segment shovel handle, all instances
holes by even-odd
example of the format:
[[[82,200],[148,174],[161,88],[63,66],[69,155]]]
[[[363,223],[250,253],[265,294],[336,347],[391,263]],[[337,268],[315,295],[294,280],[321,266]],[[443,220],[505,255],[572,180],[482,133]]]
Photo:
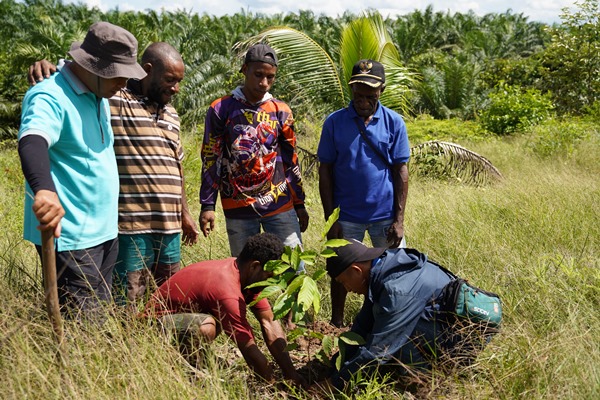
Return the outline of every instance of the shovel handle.
[[[58,295],[57,278],[56,260],[54,239],[53,230],[46,230],[42,232],[42,267],[46,307],[55,335],[58,344],[61,345],[63,341],[64,335]]]

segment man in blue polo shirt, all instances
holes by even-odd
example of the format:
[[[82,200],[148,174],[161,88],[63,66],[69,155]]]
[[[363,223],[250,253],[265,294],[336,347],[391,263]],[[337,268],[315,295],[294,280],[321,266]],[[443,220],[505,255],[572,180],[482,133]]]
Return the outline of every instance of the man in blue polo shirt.
[[[378,100],[385,88],[385,74],[383,65],[376,61],[367,59],[359,61],[354,65],[349,83],[353,99],[348,106],[329,115],[324,124],[318,149],[319,167],[319,190],[326,220],[336,207],[340,206],[340,217],[327,234],[329,239],[346,237],[362,241],[367,230],[374,247],[404,247],[404,213],[408,189],[408,171],[407,164],[410,154],[410,150],[405,123],[399,114],[383,106]],[[347,293],[343,286],[331,280],[332,313],[331,323],[339,327],[343,324],[344,306]]]
[[[72,59],[56,74],[30,89],[24,97],[19,135],[19,151],[23,172],[27,182],[25,202],[24,238],[33,242],[41,256],[41,231],[51,230],[55,236],[57,277],[60,303],[70,310],[90,318],[98,318],[100,305],[111,300],[112,274],[118,251],[117,232],[117,219],[119,183],[116,161],[113,145],[114,141],[107,100],[124,87],[128,78],[142,79],[147,73],[137,63],[137,41],[131,33],[120,27],[104,22],[99,22],[92,25],[82,43],[74,43],[69,52]]]

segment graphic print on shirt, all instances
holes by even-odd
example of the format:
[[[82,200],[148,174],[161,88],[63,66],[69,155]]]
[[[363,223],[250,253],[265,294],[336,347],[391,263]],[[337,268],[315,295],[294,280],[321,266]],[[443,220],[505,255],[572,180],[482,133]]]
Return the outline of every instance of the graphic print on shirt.
[[[234,95],[221,98],[212,103],[207,113],[204,136],[201,154],[203,163],[200,196],[201,204],[213,205],[220,196],[225,217],[242,219],[269,216],[289,210],[296,204],[301,204],[304,199],[297,156],[295,149],[296,142],[291,111],[287,105],[274,99],[269,100],[257,105],[248,104],[243,98]]]
[[[226,162],[232,188],[232,197],[236,198],[243,197],[257,197],[271,190],[271,184],[276,168],[278,143],[277,142],[277,134],[268,123],[262,122],[256,126],[240,124],[235,125],[233,129],[237,136],[231,145],[230,156]]]

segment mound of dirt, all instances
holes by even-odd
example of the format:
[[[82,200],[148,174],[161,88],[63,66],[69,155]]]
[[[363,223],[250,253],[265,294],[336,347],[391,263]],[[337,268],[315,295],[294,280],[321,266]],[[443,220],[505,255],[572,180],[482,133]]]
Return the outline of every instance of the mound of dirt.
[[[322,346],[321,339],[309,335],[300,336],[295,339],[296,348],[290,352],[290,356],[298,369],[298,372],[310,383],[318,382],[327,378],[331,373],[332,367],[315,358],[315,355],[321,350]],[[337,337],[341,334],[349,329],[348,327],[338,328],[324,321],[315,321],[305,327],[308,333],[313,332],[332,337]],[[337,348],[333,348],[333,353],[337,352]]]

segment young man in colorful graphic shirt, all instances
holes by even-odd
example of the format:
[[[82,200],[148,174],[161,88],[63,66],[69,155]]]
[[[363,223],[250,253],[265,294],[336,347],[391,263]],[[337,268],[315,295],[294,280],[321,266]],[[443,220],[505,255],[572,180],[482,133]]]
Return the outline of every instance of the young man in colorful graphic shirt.
[[[214,228],[216,199],[219,193],[226,220],[227,230],[232,257],[238,255],[249,237],[263,230],[274,234],[290,247],[301,245],[301,233],[307,229],[309,217],[304,207],[304,194],[297,154],[292,112],[287,104],[274,98],[268,91],[274,83],[278,62],[275,50],[264,44],[257,44],[248,49],[241,71],[245,77],[243,86],[238,87],[230,94],[214,101],[207,112],[202,150],[202,181],[200,191],[201,214],[199,220],[201,230],[206,238]]]

